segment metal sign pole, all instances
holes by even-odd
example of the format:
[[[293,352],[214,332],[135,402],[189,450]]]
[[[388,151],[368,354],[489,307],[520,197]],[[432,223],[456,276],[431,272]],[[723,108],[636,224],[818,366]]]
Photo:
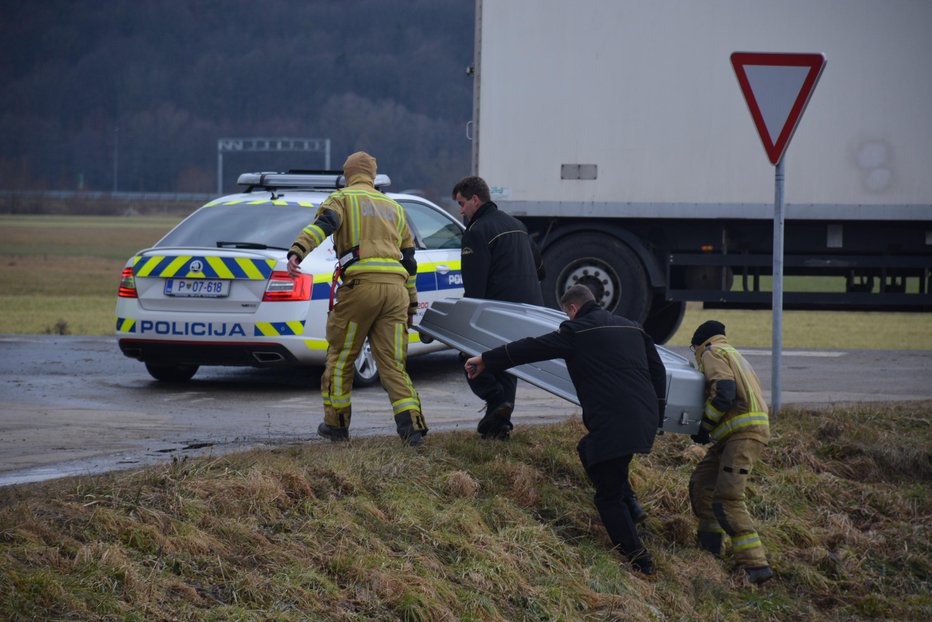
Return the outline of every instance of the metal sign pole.
[[[223,186],[222,182],[223,178],[223,153],[222,149],[220,145],[220,141],[218,141],[218,148],[217,155],[218,159],[217,164],[217,194],[219,195],[223,194]]]
[[[775,194],[773,236],[773,275],[772,308],[772,409],[774,413],[780,409],[781,403],[781,374],[782,328],[783,278],[784,246],[784,159],[780,158],[775,169]]]
[[[804,110],[826,64],[825,54],[734,52],[731,56],[731,63],[770,162],[775,165],[775,196],[773,236],[772,347],[772,411],[779,411],[781,404],[781,366],[784,246],[784,154]]]

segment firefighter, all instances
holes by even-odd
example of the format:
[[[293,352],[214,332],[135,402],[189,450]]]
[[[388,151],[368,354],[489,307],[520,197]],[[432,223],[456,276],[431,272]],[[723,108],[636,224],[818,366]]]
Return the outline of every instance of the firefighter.
[[[723,535],[727,534],[731,539],[732,554],[736,565],[744,570],[749,582],[760,584],[773,577],[760,537],[755,529],[745,504],[745,490],[751,470],[769,440],[768,408],[761,391],[759,379],[745,358],[726,341],[724,324],[712,320],[699,325],[691,340],[698,367],[706,378],[706,402],[700,430],[692,439],[701,444],[714,443],[694,471],[690,479],[689,490],[692,509],[699,521],[697,535],[699,546],[717,556],[721,556]]]
[[[331,194],[319,207],[314,222],[305,227],[288,251],[288,272],[293,276],[300,274],[300,262],[332,233],[342,278],[336,302],[328,316],[326,330],[328,345],[326,367],[321,380],[321,389],[324,406],[324,420],[318,427],[318,434],[334,442],[347,440],[351,417],[351,390],[355,372],[354,363],[367,337],[380,372],[381,382],[390,399],[398,434],[407,445],[421,445],[427,430],[418,395],[406,371],[408,332],[417,309],[415,245],[402,206],[374,189],[377,159],[364,152],[350,154],[343,165],[346,187]]]

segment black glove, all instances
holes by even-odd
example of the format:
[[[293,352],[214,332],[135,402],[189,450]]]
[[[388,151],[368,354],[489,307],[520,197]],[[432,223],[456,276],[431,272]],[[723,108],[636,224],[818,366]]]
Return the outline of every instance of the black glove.
[[[695,442],[699,444],[706,444],[710,442],[710,436],[708,431],[701,428],[697,434],[691,435],[691,439]]]

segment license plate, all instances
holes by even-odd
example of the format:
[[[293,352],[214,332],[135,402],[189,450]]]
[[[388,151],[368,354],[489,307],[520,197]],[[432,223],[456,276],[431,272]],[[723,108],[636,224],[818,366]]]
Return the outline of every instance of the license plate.
[[[209,279],[176,279],[170,278],[165,281],[164,295],[168,296],[185,297],[225,297],[229,295],[230,285],[231,280]]]

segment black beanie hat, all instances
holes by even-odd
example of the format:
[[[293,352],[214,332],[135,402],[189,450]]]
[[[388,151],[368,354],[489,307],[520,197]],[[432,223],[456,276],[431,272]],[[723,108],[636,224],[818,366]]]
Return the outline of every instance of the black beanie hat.
[[[725,326],[720,322],[713,320],[709,320],[699,326],[694,333],[691,342],[691,346],[697,346],[703,343],[711,337],[717,335],[725,335]]]

